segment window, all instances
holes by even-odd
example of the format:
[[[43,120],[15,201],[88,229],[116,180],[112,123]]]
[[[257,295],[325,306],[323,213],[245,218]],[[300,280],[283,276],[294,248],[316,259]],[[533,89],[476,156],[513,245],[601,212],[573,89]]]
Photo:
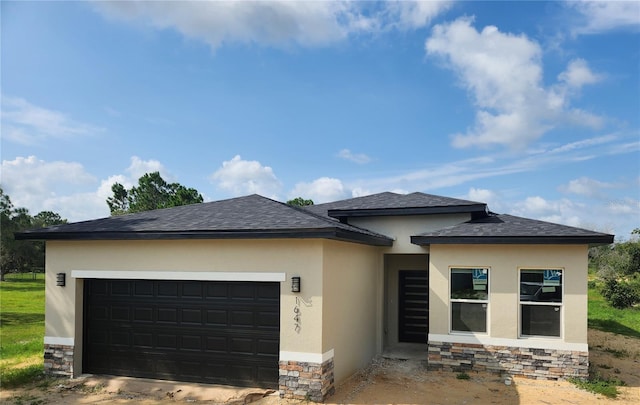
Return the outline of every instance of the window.
[[[563,281],[562,280],[562,269],[521,269],[520,274],[520,308],[521,336],[541,336],[560,337],[560,331]]]
[[[489,269],[485,268],[451,268],[450,286],[451,331],[458,332],[476,332],[487,333],[488,281]]]

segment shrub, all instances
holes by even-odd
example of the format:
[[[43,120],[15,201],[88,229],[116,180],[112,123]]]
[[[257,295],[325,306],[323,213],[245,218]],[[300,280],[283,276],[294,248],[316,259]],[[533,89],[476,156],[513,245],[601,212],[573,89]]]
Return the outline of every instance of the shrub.
[[[607,279],[602,289],[602,295],[609,304],[615,308],[622,309],[631,307],[636,303],[640,302],[640,294],[635,287],[624,281],[619,281],[615,279]]]

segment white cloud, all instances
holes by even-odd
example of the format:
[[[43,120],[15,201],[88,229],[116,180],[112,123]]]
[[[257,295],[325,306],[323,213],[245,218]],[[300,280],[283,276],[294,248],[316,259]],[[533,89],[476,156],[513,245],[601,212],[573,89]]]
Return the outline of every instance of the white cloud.
[[[30,145],[35,144],[47,138],[63,139],[78,136],[88,136],[103,131],[104,129],[73,120],[63,113],[34,105],[23,99],[2,96],[2,128],[3,138],[10,141]]]
[[[125,2],[99,2],[95,4],[97,9],[109,17],[135,22],[141,21],[146,24],[159,29],[172,29],[189,38],[203,40],[214,49],[225,43],[256,43],[274,46],[284,46],[294,43],[305,46],[323,45],[343,39],[352,31],[356,31],[369,25],[364,17],[360,15],[352,3],[339,1],[313,1],[309,2],[279,1],[226,1],[222,2],[212,1],[155,2],[143,1],[129,1]]]
[[[472,96],[477,110],[474,126],[465,132],[453,135],[453,146],[458,147],[500,145],[516,148],[522,148],[543,136],[546,132],[563,124],[582,125],[596,127],[601,124],[601,118],[569,106],[570,98],[581,86],[596,82],[600,77],[591,71],[584,60],[578,59],[571,62],[566,71],[562,73],[557,84],[546,89],[543,83],[542,51],[538,43],[525,36],[500,32],[496,26],[488,26],[478,32],[472,25],[474,19],[464,17],[447,24],[436,25],[425,44],[427,54],[441,59],[458,76],[460,83]]]
[[[215,182],[218,187],[236,196],[255,193],[275,199],[281,190],[282,184],[275,175],[272,168],[267,166],[263,166],[260,162],[243,160],[240,155],[237,155],[229,161],[224,161],[221,167],[211,175],[211,180]]]
[[[356,154],[352,153],[349,149],[342,149],[338,154],[337,156],[343,159],[351,161],[360,164],[364,164],[368,163],[372,160],[371,159],[368,155],[364,154]]]
[[[499,193],[491,190],[471,187],[466,197],[464,198],[474,201],[486,203],[490,209],[495,210],[500,210],[502,205],[501,202],[502,198]]]
[[[571,61],[568,65],[567,69],[558,76],[558,80],[567,84],[570,88],[579,89],[586,84],[594,84],[602,79],[601,75],[596,74],[591,71],[586,61],[579,58]]]
[[[27,157],[16,157],[14,160],[2,160],[2,183],[4,190],[11,198],[15,207],[27,207],[33,215],[44,210],[54,210],[64,217],[69,217],[69,211],[58,203],[66,194],[73,194],[74,190],[89,187],[96,182],[96,178],[87,172],[82,165],[76,162],[65,162],[61,161],[49,162],[38,159],[34,156]],[[87,202],[78,198],[78,205],[81,206]]]
[[[349,194],[340,180],[338,179],[326,177],[322,177],[309,183],[302,182],[297,184],[289,194],[290,198],[302,197],[308,199],[312,199],[316,203],[321,203],[339,200],[344,198],[348,198]]]
[[[129,182],[136,184],[139,178],[148,173],[159,172],[164,180],[171,182],[174,178],[159,161],[153,159],[147,160],[143,160],[137,156],[132,156],[130,160],[131,161],[130,166],[126,170],[130,177]]]
[[[155,160],[144,160],[136,156],[131,157],[130,164],[121,174],[112,175],[100,180],[93,175],[87,172],[83,165],[77,162],[68,162],[60,161],[48,162],[32,156],[2,161],[1,177],[3,190],[10,196],[14,206],[28,208],[32,215],[44,210],[57,211],[62,217],[72,221],[77,221],[104,217],[110,214],[106,199],[112,195],[111,186],[117,182],[128,188],[132,187],[144,173],[159,171],[164,179],[173,181],[162,164]]]
[[[617,187],[615,184],[607,183],[586,177],[580,177],[580,178],[569,181],[569,183],[559,186],[558,188],[562,193],[572,194],[590,197],[599,197],[603,196],[603,190]]]
[[[544,198],[540,196],[531,196],[522,200],[506,202],[507,209],[505,213],[556,223],[615,234],[617,239],[628,239],[631,231],[636,225],[640,219],[640,200],[632,198],[623,198],[611,201],[593,200],[578,201],[565,198],[556,200]]]
[[[49,162],[38,159],[34,156],[27,157],[17,157],[13,160],[2,160],[2,182],[7,188],[7,193],[15,193],[17,198],[16,203],[28,200],[30,195],[40,195],[51,192],[56,186],[68,184],[73,186],[90,184],[95,181],[94,177],[85,171],[81,164],[74,162],[65,162],[61,161]]]
[[[429,25],[432,19],[451,7],[453,1],[391,1],[387,3],[388,24],[392,26],[404,30],[421,28]]]
[[[172,29],[189,38],[204,41],[213,49],[229,43],[256,44],[279,47],[289,46],[293,44],[304,46],[321,46],[344,40],[353,34],[378,32],[390,29],[399,29],[403,30],[420,28],[429,24],[432,18],[449,8],[451,1],[392,1],[382,3],[381,7],[370,7],[366,2],[348,1],[275,1],[202,1],[156,2],[147,1],[105,2],[94,3],[94,7],[107,17],[130,22],[135,24],[140,23],[159,29]]]
[[[574,34],[595,34],[615,29],[624,28],[629,28],[636,31],[640,28],[640,3],[636,1],[578,1],[566,2],[565,5],[574,8],[583,18],[582,24],[572,30]]]
[[[515,215],[537,219],[550,222],[565,224],[571,226],[580,226],[584,222],[581,214],[586,208],[585,204],[567,199],[553,200],[548,200],[539,196],[531,196],[522,201],[515,203],[510,212]]]
[[[610,201],[607,206],[607,211],[611,214],[617,215],[618,214],[629,215],[633,215],[635,219],[634,227],[640,223],[640,200],[627,197],[622,199]]]

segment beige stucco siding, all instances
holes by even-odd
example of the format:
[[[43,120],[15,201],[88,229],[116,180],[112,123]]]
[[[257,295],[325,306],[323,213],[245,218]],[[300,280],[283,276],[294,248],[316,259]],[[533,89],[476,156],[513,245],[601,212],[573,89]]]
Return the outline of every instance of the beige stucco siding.
[[[411,243],[410,237],[431,231],[440,229],[465,222],[471,219],[471,214],[463,214],[429,215],[398,216],[350,218],[349,223],[356,226],[371,230],[395,239],[393,246],[387,248],[383,250],[384,253],[403,254],[411,253],[418,254],[428,253],[428,248],[416,245]]]
[[[518,339],[519,305],[519,269],[524,268],[536,269],[555,268],[563,269],[564,294],[562,308],[561,333],[563,342],[583,344],[587,344],[587,274],[588,258],[586,245],[430,245],[430,334],[449,335],[449,267],[490,267],[490,294],[488,320],[488,334],[491,338]]]
[[[323,306],[322,329],[323,352],[333,349],[335,354],[334,363],[335,382],[339,382],[368,364],[377,352],[382,305],[380,290],[382,278],[382,256],[377,248],[364,245],[331,241],[324,241],[325,247],[323,259]]]
[[[281,351],[322,354],[322,336],[320,332],[322,325],[322,258],[323,240],[288,240],[207,240],[131,241],[47,241],[46,272],[47,276],[46,299],[45,336],[50,339],[74,339],[77,348],[82,344],[82,281],[71,278],[71,272],[81,270],[99,270],[117,272],[143,271],[161,278],[161,273],[173,274],[185,272],[234,272],[238,273],[255,272],[285,273],[286,279],[281,285]],[[305,308],[304,321],[306,327],[296,333],[292,313],[296,303],[295,294],[291,292],[290,278],[295,275],[301,276],[303,283],[302,297],[312,304]],[[55,273],[66,272],[67,287],[56,287],[55,282]],[[79,356],[80,350],[76,350],[75,371],[79,373]]]

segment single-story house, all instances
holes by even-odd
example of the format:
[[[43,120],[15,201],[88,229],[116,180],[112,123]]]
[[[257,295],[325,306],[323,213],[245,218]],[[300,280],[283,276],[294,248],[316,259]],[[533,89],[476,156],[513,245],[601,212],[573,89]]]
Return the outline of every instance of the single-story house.
[[[90,373],[277,388],[282,397],[323,400],[332,393],[336,384],[368,364],[378,354],[403,345],[416,344],[431,370],[481,370],[550,379],[587,375],[587,271],[589,246],[613,243],[613,235],[536,220],[492,213],[484,203],[419,193],[403,195],[387,192],[307,207],[295,207],[256,195],[61,225],[22,232],[19,239],[46,240],[45,368],[49,373],[72,376]]]

